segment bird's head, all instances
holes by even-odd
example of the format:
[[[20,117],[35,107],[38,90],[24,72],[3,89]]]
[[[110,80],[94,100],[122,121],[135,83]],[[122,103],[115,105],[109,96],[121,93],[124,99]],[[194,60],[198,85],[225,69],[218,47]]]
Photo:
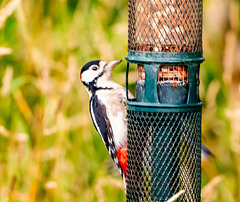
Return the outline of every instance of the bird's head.
[[[106,61],[99,60],[95,60],[85,64],[81,70],[80,74],[80,78],[84,85],[86,86],[90,85],[94,85],[97,81],[99,79],[110,80],[111,78],[111,73],[113,68],[123,60],[115,60],[108,63],[104,62]]]

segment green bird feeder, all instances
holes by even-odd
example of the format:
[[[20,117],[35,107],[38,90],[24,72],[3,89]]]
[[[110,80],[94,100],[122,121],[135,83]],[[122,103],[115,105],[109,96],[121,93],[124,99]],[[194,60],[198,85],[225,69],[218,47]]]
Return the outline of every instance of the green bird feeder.
[[[202,103],[199,97],[199,73],[200,63],[204,61],[202,50],[202,0],[129,0],[128,5],[129,12],[128,35],[128,54],[126,58],[127,62],[126,87],[128,93],[128,73],[130,63],[135,64],[138,71],[138,79],[136,82],[136,99],[131,100],[127,97],[128,142],[126,188],[126,197],[128,202],[149,201],[166,201],[173,196],[181,191],[183,193],[178,197],[177,201],[191,201],[195,202],[201,200],[201,129]]]

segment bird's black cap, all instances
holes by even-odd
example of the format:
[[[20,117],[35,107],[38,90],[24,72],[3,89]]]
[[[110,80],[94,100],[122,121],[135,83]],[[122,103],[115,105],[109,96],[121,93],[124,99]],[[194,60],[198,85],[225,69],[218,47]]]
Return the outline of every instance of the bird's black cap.
[[[95,60],[91,61],[85,64],[81,70],[81,74],[85,71],[89,69],[90,66],[95,65],[99,66],[99,64],[100,60]]]

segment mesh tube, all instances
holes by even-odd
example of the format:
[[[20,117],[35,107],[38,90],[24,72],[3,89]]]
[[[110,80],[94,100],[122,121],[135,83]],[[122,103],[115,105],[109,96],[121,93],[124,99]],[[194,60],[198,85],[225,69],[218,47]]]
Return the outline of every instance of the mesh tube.
[[[128,122],[128,139],[127,172],[126,183],[127,181],[127,201],[130,202],[144,201],[148,202],[155,201],[166,201],[180,191],[184,189],[185,193],[179,197],[177,201],[189,201],[193,202],[200,201],[201,183],[201,110],[190,112],[145,112],[128,110],[127,114]]]
[[[128,50],[158,52],[202,52],[202,0],[129,0],[129,15],[128,17],[129,21],[128,26]]]

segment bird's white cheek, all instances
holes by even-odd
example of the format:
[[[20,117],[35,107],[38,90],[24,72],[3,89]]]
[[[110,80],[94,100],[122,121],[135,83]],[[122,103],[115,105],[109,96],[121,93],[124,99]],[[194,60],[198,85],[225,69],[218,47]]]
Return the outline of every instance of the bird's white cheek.
[[[94,77],[94,73],[93,75],[90,71],[85,71],[87,72],[82,73],[81,77],[83,82],[89,83],[89,82],[93,81]]]

